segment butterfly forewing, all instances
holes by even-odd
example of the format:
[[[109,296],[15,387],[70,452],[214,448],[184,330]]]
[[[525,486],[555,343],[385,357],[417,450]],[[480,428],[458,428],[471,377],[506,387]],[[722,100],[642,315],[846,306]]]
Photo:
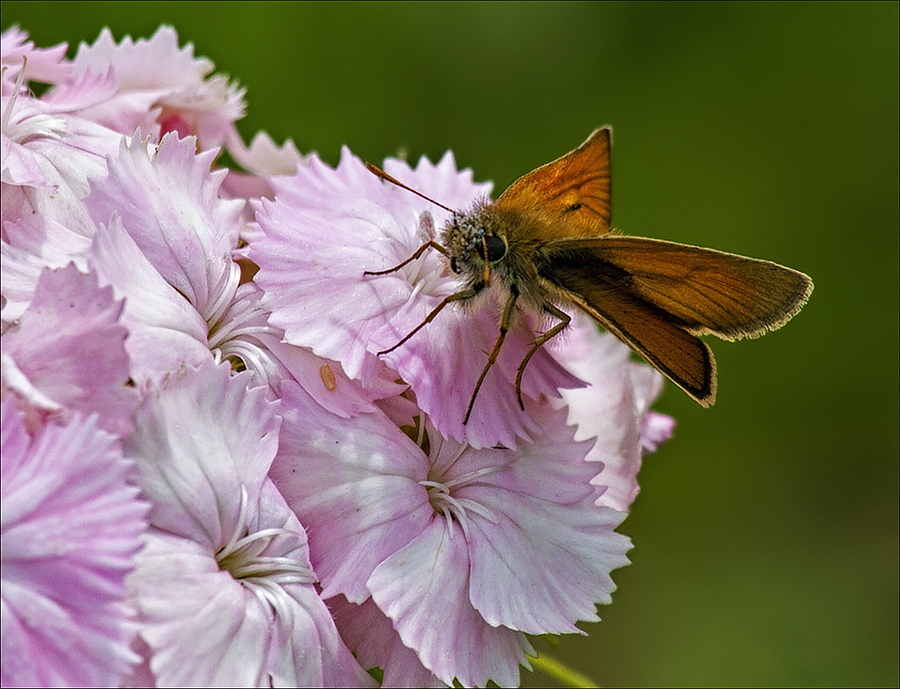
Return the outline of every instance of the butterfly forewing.
[[[554,241],[544,251],[551,266],[556,262],[567,263],[576,260],[585,262],[593,274],[604,273],[606,282],[611,281],[675,318],[680,326],[696,334],[713,334],[727,340],[758,336],[778,328],[799,311],[811,292],[812,284],[806,275],[773,263],[713,250],[659,240],[613,235],[598,238]]]
[[[579,236],[584,237],[604,234],[610,230],[611,206],[610,146],[610,128],[603,128],[595,131],[579,148],[556,160],[540,167],[515,181],[495,202],[494,207],[498,212],[513,211],[542,226],[545,239]]]

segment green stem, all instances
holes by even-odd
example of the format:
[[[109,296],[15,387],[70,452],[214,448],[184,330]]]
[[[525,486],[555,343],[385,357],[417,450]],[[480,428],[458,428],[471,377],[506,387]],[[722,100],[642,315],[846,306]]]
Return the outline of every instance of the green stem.
[[[559,661],[552,657],[542,653],[539,657],[533,657],[529,656],[533,669],[541,672],[546,675],[555,679],[564,686],[582,689],[590,689],[599,687],[599,684],[587,676],[579,672],[568,667]]]

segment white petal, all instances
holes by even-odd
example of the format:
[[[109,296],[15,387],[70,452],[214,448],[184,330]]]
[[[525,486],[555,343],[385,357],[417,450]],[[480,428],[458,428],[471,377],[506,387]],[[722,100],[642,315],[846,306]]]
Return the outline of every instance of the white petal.
[[[488,625],[468,600],[468,549],[461,530],[456,529],[452,539],[442,519],[435,519],[423,533],[376,568],[367,584],[377,605],[391,620],[404,643],[415,650],[422,664],[448,685],[456,678],[464,686],[485,686],[489,679],[500,686],[519,686],[519,663],[528,666],[526,654],[534,652],[524,634],[509,629]]]

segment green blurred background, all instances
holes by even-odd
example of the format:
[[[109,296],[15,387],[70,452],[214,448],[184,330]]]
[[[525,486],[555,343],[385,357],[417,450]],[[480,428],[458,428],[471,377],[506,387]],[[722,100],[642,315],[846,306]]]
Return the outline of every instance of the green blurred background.
[[[94,40],[104,25],[116,36],[148,37],[164,22],[248,89],[248,114],[239,127],[247,140],[260,128],[336,163],[342,143],[373,162],[403,150],[435,159],[451,147],[459,163],[501,190],[517,176],[572,149],[600,124],[614,125],[615,225],[630,234],[670,239],[773,260],[811,274],[817,286],[809,304],[787,327],[758,341],[713,344],[720,372],[719,402],[705,411],[670,384],[657,407],[678,419],[675,439],[644,463],[641,494],[623,528],[634,540],[633,565],[618,572],[615,600],[585,638],[567,637],[551,652],[604,685],[898,685],[898,3],[586,3],[370,4],[2,2],[2,28],[19,23],[40,46]],[[539,687],[548,680],[535,674],[524,682]]]

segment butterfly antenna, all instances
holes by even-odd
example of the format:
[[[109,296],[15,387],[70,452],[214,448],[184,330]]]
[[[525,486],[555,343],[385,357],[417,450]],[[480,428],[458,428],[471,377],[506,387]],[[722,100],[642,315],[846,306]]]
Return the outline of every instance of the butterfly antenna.
[[[456,211],[432,199],[418,191],[404,184],[388,174],[378,167],[370,163],[366,162],[365,167],[372,173],[378,177],[397,186],[415,194],[427,201],[451,213]]]

